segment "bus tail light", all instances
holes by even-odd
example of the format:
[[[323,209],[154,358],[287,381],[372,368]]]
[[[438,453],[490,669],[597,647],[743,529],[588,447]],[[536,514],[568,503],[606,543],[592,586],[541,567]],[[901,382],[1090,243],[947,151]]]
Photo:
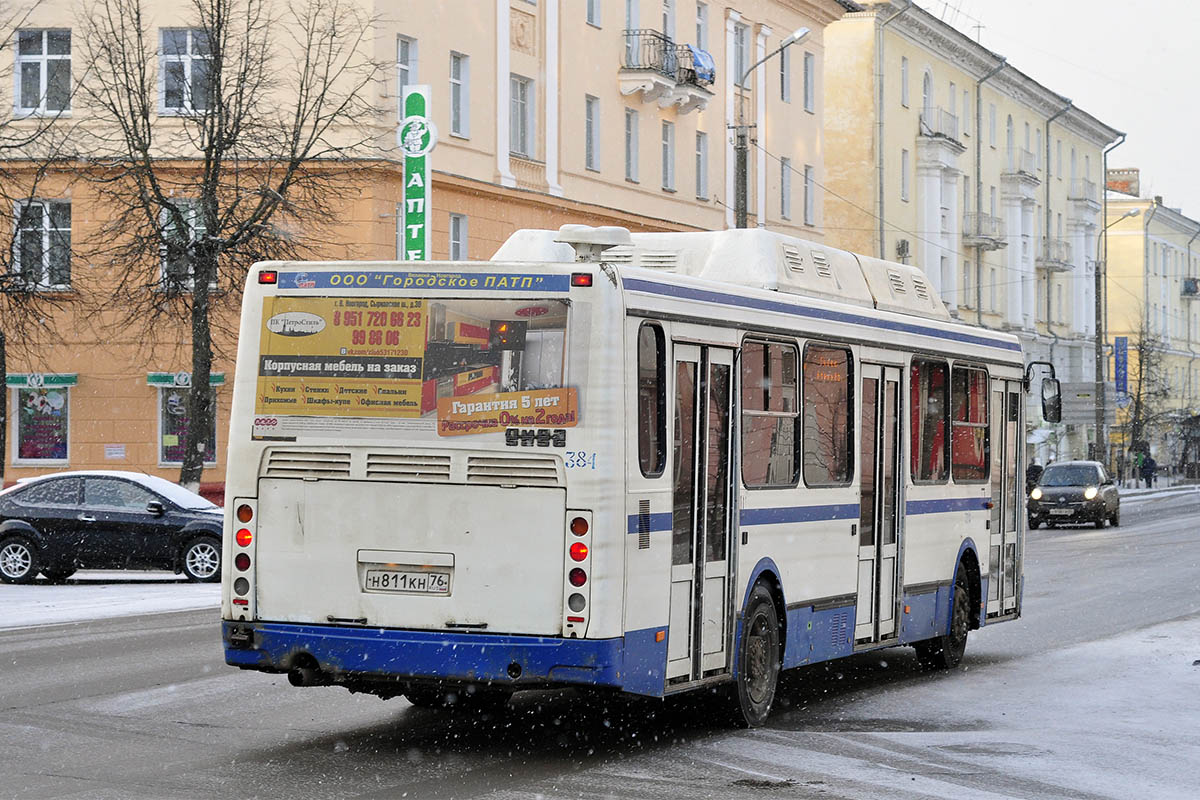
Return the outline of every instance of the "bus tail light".
[[[591,287],[593,284],[593,273],[572,273],[571,278],[571,285],[574,287]]]
[[[254,518],[254,511],[250,505],[243,503],[238,506],[236,510],[236,517],[238,521],[244,524],[248,523]]]
[[[253,542],[253,536],[251,532],[248,528],[240,528],[235,535],[235,540],[238,546],[243,547],[247,547]]]
[[[259,271],[258,276],[258,283],[262,284],[273,285],[278,283],[278,271],[274,270],[268,270],[264,269]]]
[[[570,524],[571,533],[577,536],[583,536],[587,534],[590,526],[587,520],[583,517],[575,517]]]
[[[251,561],[249,555],[245,553],[238,553],[235,558],[235,566],[240,571],[246,571],[250,566]]]
[[[227,571],[230,581],[227,585],[229,601],[234,610],[233,619],[243,622],[253,618],[254,610],[251,600],[255,595],[255,576],[253,571],[257,522],[257,501],[252,498],[235,498],[232,503],[233,513],[233,534],[231,543],[224,555],[234,569]]]
[[[586,544],[577,541],[572,544],[569,551],[571,559],[578,562],[586,560],[588,553],[588,548]]]
[[[568,578],[572,586],[581,587],[587,582],[587,577],[586,573],[583,569],[576,567],[570,571]]]

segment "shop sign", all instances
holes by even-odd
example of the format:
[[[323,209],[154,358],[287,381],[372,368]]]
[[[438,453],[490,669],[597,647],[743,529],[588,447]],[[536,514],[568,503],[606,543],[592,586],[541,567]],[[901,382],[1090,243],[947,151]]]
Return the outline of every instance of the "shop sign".
[[[401,254],[404,261],[430,261],[430,221],[431,193],[429,179],[429,154],[437,143],[437,130],[430,116],[430,87],[426,85],[405,86],[403,101],[403,117],[397,130],[397,144],[404,156],[404,187],[401,226]]]

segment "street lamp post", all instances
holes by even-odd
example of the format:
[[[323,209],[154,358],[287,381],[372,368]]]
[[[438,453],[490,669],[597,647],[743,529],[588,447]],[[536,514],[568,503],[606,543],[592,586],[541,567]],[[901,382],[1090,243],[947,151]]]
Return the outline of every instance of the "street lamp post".
[[[1095,356],[1095,459],[1108,466],[1108,441],[1105,433],[1106,401],[1104,342],[1105,338],[1103,292],[1107,253],[1107,230],[1118,222],[1139,215],[1142,209],[1136,208],[1128,211],[1120,217],[1105,225],[1097,242],[1097,255],[1094,272]],[[1103,244],[1104,259],[1100,259],[1100,249]]]
[[[745,71],[736,85],[739,91],[738,116],[735,128],[735,219],[737,228],[747,228],[747,193],[748,127],[744,121],[744,97],[739,93],[750,74],[759,66],[769,59],[780,53],[790,45],[802,41],[810,32],[810,28],[802,27],[797,29],[776,49],[762,58]]]

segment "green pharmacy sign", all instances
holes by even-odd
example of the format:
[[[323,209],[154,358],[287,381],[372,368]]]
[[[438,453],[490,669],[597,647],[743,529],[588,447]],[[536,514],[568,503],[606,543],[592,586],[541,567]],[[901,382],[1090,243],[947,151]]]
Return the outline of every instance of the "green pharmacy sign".
[[[436,144],[438,131],[429,116],[430,88],[423,85],[405,87],[403,98],[403,117],[397,131],[397,144],[404,156],[404,192],[400,225],[401,259],[408,261],[430,261],[430,220],[431,196],[429,178],[429,154]]]

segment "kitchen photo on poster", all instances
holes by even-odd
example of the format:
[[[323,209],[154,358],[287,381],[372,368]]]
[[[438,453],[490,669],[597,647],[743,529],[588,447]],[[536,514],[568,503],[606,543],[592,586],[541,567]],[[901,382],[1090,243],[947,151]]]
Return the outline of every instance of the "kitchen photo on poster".
[[[443,399],[490,397],[516,392],[550,405],[536,407],[544,414],[568,407],[567,394],[535,398],[538,392],[562,390],[568,305],[561,300],[369,297],[308,297],[284,296],[264,300],[255,414],[272,417],[290,415],[366,417],[378,419],[427,419],[432,427]]]

